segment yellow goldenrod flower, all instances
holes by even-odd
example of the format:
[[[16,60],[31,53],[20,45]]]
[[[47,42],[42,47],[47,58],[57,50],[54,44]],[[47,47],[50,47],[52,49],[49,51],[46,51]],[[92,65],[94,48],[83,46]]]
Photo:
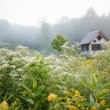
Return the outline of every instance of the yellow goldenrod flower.
[[[102,106],[105,105],[106,101],[105,103],[105,100],[101,100],[99,104]]]
[[[77,107],[69,105],[68,108],[68,110],[78,110]]]
[[[74,96],[80,96],[80,92],[77,90],[75,90],[75,92]]]
[[[9,107],[7,102],[6,101],[2,101],[4,102],[0,103],[0,110],[9,110]]]
[[[97,110],[97,109],[94,105],[93,107],[92,105],[91,110]]]
[[[58,96],[56,94],[52,93],[50,93],[47,99],[49,100],[47,101],[51,101],[53,100]]]

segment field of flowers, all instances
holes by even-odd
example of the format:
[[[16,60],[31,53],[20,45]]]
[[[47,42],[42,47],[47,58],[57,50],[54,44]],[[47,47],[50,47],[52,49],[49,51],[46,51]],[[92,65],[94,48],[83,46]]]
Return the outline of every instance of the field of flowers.
[[[78,48],[75,44],[70,46],[66,46],[64,47],[64,51],[62,52],[58,55],[50,55],[45,57],[37,52],[34,52],[25,47],[20,46],[13,51],[12,50],[4,49],[5,48],[0,49],[0,110],[110,110],[110,51],[108,48],[106,51],[100,52],[88,57],[79,54]]]

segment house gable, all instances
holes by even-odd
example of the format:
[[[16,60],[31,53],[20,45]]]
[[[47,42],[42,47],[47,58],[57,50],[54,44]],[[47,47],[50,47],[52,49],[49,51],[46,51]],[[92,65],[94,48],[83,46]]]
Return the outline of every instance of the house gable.
[[[92,41],[89,42],[92,44],[103,44],[107,41],[104,37],[99,35],[100,36],[95,37]]]

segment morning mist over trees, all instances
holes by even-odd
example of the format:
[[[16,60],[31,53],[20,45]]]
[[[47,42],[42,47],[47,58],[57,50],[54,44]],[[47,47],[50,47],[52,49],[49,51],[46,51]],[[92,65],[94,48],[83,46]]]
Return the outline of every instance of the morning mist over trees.
[[[45,20],[41,22],[39,27],[29,26],[24,26],[20,25],[12,24],[6,20],[2,19],[0,21],[0,47],[3,47],[8,46],[9,48],[13,48],[17,46],[17,45],[21,45],[26,46],[32,49],[35,49],[41,52],[45,51],[43,50],[47,50],[49,51],[51,44],[52,39],[58,34],[62,34],[65,35],[68,40],[68,42],[72,43],[76,42],[80,42],[85,35],[89,32],[96,30],[100,30],[104,32],[109,39],[110,37],[110,30],[109,32],[110,26],[110,14],[104,15],[106,14],[98,15],[97,12],[93,9],[95,8],[90,7],[87,11],[82,17],[73,18],[65,17],[67,16],[61,17],[61,18],[57,23],[53,24],[51,24],[45,21]]]

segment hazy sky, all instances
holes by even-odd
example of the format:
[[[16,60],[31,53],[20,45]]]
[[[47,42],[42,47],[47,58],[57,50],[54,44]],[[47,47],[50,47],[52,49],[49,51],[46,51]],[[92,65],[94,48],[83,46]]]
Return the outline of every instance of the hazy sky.
[[[10,22],[13,23],[25,25],[35,25],[39,24],[39,21],[45,18],[48,22],[53,23],[57,22],[59,18],[61,18],[63,16],[76,17],[80,17],[84,15],[89,7],[93,7],[98,14],[101,15],[103,13],[107,14],[108,13],[110,12],[110,0],[0,0],[0,19],[6,19]]]

